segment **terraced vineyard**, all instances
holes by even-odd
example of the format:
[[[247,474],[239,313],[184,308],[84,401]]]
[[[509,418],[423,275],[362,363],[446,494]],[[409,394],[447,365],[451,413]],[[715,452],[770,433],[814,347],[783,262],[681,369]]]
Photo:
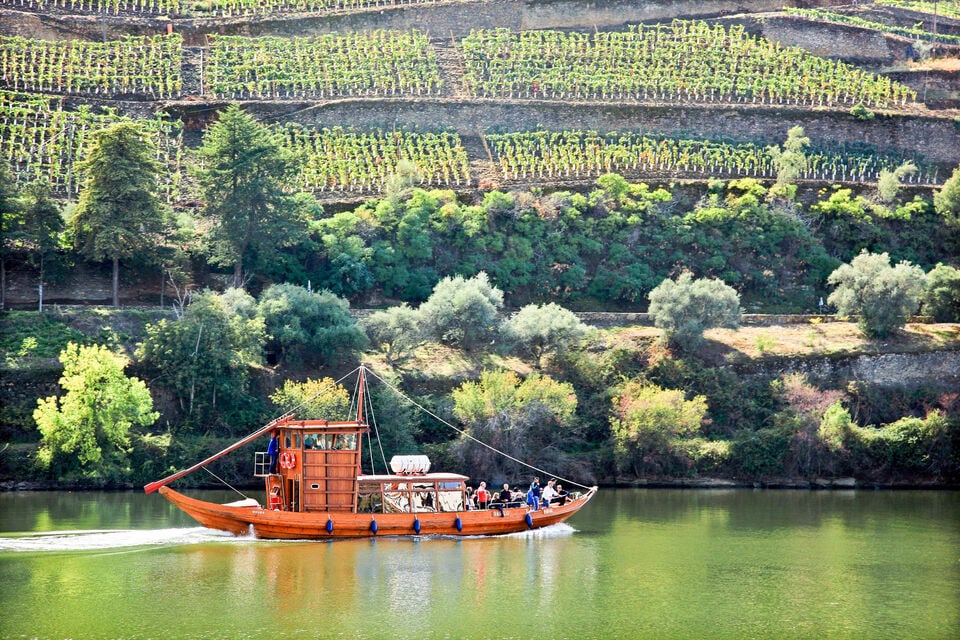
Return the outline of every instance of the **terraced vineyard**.
[[[861,104],[881,108],[903,106],[917,97],[914,91],[903,85],[839,62],[813,57],[799,49],[785,47],[747,35],[743,27],[712,26],[703,22],[675,21],[668,25],[639,26],[622,32],[576,33],[556,31],[474,31],[461,42],[466,62],[465,81],[475,96],[510,98],[548,98],[564,100],[645,101],[685,101],[832,106]]]
[[[254,38],[231,36],[211,37],[210,60],[204,80],[207,91],[215,97],[235,99],[308,98],[322,99],[343,96],[378,96],[429,95],[439,93],[441,83],[434,53],[425,35],[420,31],[398,32],[376,31],[341,35],[333,34],[312,38]]]
[[[179,96],[182,87],[181,74],[182,37],[176,34],[170,36],[134,37],[104,42],[92,42],[69,40],[55,42],[17,37],[0,37],[0,87],[16,91],[45,92],[110,96],[129,94],[155,99]]]
[[[198,140],[196,133],[229,101],[240,101],[280,131],[305,160],[296,186],[327,198],[380,193],[405,160],[422,185],[466,189],[493,182],[567,183],[615,170],[631,178],[742,176],[772,178],[776,173],[767,147],[778,142],[797,117],[824,124],[822,132],[810,131],[813,144],[801,180],[871,182],[884,170],[910,159],[922,169],[909,179],[921,184],[936,184],[958,153],[950,150],[949,121],[926,114],[915,89],[880,74],[764,38],[746,21],[730,23],[675,19],[647,24],[621,24],[608,30],[479,28],[437,37],[416,29],[361,28],[302,36],[232,35],[261,24],[258,17],[226,29],[214,21],[203,27],[171,19],[172,34],[105,39],[92,28],[88,38],[36,39],[0,35],[0,152],[20,184],[45,175],[63,197],[76,195],[81,179],[73,168],[92,130],[123,118],[143,120],[168,168],[164,187],[170,200],[194,198],[182,180]],[[309,14],[315,28],[323,13],[347,13],[363,24],[358,10],[399,4],[361,0],[215,0],[193,5],[178,0],[0,0],[0,6],[45,11],[155,16]],[[829,10],[789,10],[801,23],[831,19]],[[732,113],[745,125],[727,131],[709,121]],[[610,121],[580,127],[578,112],[584,113]],[[444,3],[410,2],[401,10],[414,16],[419,7]],[[886,2],[925,12],[930,3]],[[947,17],[956,3],[940,2],[937,9]],[[932,149],[940,153],[934,161],[924,159]],[[876,109],[886,121],[870,122]],[[936,150],[920,140],[938,140]],[[297,25],[298,16],[279,22]]]
[[[74,165],[84,154],[91,133],[116,122],[132,120],[109,110],[97,113],[86,105],[72,111],[64,110],[62,98],[0,91],[0,156],[7,164],[17,182],[23,184],[39,178],[46,178],[57,193],[66,196],[76,196],[84,178],[75,171]],[[181,122],[168,120],[160,112],[155,118],[138,120],[156,142],[159,161],[168,168],[163,174],[161,189],[171,199],[178,197],[182,166]]]
[[[600,134],[594,131],[522,132],[487,136],[504,178],[510,180],[527,180],[535,178],[587,178],[613,172],[625,175],[661,172],[703,176],[776,178],[777,171],[772,155],[766,147],[750,143],[733,143],[688,139],[663,138],[635,132]],[[808,153],[806,165],[800,172],[801,179],[831,181],[875,181],[883,169],[892,170],[903,162],[904,158],[884,156],[863,151],[821,151]],[[909,177],[911,182],[931,184],[937,181],[936,170],[924,166],[918,175]]]

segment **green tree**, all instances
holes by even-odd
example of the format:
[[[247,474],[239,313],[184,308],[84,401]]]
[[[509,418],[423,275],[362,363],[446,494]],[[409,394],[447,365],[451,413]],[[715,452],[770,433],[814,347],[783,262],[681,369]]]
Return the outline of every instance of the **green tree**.
[[[234,266],[234,288],[243,287],[244,270],[254,270],[265,261],[273,260],[279,248],[293,245],[305,235],[306,227],[304,201],[289,193],[287,189],[299,166],[299,159],[283,145],[280,136],[256,121],[236,105],[232,105],[219,114],[219,119],[206,131],[199,152],[205,167],[197,173],[202,197],[205,203],[203,214],[213,225],[208,238],[210,259],[213,264]]]
[[[702,343],[704,330],[715,327],[737,328],[739,322],[740,308],[739,293],[718,279],[694,279],[692,273],[685,271],[676,280],[666,279],[649,293],[650,304],[649,312],[654,318],[654,324],[664,332],[664,340],[690,352]]]
[[[257,308],[265,323],[266,330],[270,336],[270,345],[279,352],[282,358],[290,363],[334,364],[347,355],[366,346],[366,337],[349,312],[349,302],[328,291],[311,292],[300,286],[289,284],[276,284],[267,288],[261,296]]]
[[[415,348],[424,341],[421,325],[422,321],[421,314],[404,303],[404,304],[371,314],[362,321],[363,326],[372,344],[383,350],[388,362],[394,363],[404,358]]]
[[[115,481],[128,473],[127,460],[131,444],[130,431],[137,427],[150,427],[160,415],[153,410],[153,402],[149,391],[141,380],[124,376],[126,360],[103,346],[81,346],[71,342],[59,355],[64,371],[59,383],[65,394],[59,398],[55,396],[39,399],[34,418],[43,438],[37,457],[38,465],[60,477],[78,477]]]
[[[907,161],[902,164],[893,170],[885,169],[881,169],[878,179],[877,185],[878,197],[881,202],[887,204],[892,203],[896,198],[901,188],[903,178],[910,175],[917,173],[918,169],[912,161]]]
[[[943,216],[950,225],[960,225],[960,166],[954,169],[950,178],[946,180],[941,189],[934,194],[934,204],[936,212]]]
[[[160,166],[156,159],[155,146],[140,125],[130,122],[120,122],[92,134],[92,142],[86,157],[76,165],[86,177],[72,221],[76,246],[87,259],[98,261],[111,260],[113,268],[112,288],[113,306],[119,306],[119,262],[140,255],[153,255],[166,227],[167,212],[157,193],[157,178]]]
[[[21,224],[20,211],[16,198],[15,186],[13,181],[4,165],[0,165],[0,311],[5,310],[6,306],[6,286],[7,282],[6,273],[7,262],[9,258],[16,250],[16,237],[19,233]]]
[[[571,448],[578,443],[574,415],[578,399],[571,384],[557,381],[547,376],[531,375],[522,381],[513,371],[483,371],[478,382],[466,382],[452,392],[453,413],[465,426],[469,435],[501,452],[531,464],[559,469],[573,464],[563,450],[564,445]],[[496,484],[515,478],[524,471],[521,466],[466,437],[461,437],[454,447],[454,453],[475,477],[488,479]]]
[[[960,270],[950,266],[939,263],[927,275],[927,285],[923,298],[923,312],[934,317],[939,322],[960,322]]]
[[[917,310],[926,285],[926,277],[922,269],[907,262],[902,262],[892,268],[888,253],[872,254],[864,250],[848,264],[841,265],[829,277],[827,282],[836,288],[828,297],[828,303],[835,307],[839,315],[846,316],[857,315],[859,328],[867,336],[873,338],[885,337],[905,324],[909,316]]]
[[[503,292],[491,284],[486,273],[482,272],[472,278],[466,279],[461,276],[445,278],[438,283],[429,298],[418,308],[423,318],[425,331],[442,342],[472,348],[494,337],[498,327],[500,310],[503,305]]]
[[[706,398],[702,395],[686,401],[683,390],[664,389],[643,380],[635,379],[627,382],[619,389],[613,401],[611,424],[615,440],[615,451],[618,469],[625,472],[629,471],[638,476],[647,473],[675,473],[679,468],[672,462],[676,441],[697,434],[706,415],[707,409]]]
[[[303,382],[288,380],[270,396],[271,403],[281,412],[292,412],[300,419],[346,420],[352,418],[348,414],[351,408],[350,396],[347,389],[330,378],[326,377],[321,379],[308,379]]]
[[[42,311],[42,293],[46,268],[50,259],[59,247],[64,225],[59,204],[52,198],[49,183],[38,181],[27,186],[24,199],[22,236],[29,250],[32,261],[37,269],[40,291],[40,307]]]
[[[525,306],[504,322],[503,330],[506,337],[523,351],[530,354],[536,361],[538,369],[542,367],[543,357],[548,354],[561,355],[590,334],[592,328],[580,321],[574,313],[554,303],[541,306],[533,304]]]
[[[162,320],[146,327],[147,337],[137,350],[138,359],[153,378],[151,384],[161,386],[171,393],[188,425],[221,426],[231,431],[235,422],[259,420],[260,416],[249,394],[249,368],[261,364],[263,348],[266,338],[263,319],[255,314],[253,298],[241,290],[229,290],[224,295],[208,292],[195,295],[176,321]]]
[[[800,126],[795,126],[789,129],[782,149],[777,145],[767,148],[777,173],[777,181],[768,194],[772,197],[779,196],[792,200],[796,192],[795,182],[807,167],[806,149],[810,146],[810,139],[804,135],[804,129]]]

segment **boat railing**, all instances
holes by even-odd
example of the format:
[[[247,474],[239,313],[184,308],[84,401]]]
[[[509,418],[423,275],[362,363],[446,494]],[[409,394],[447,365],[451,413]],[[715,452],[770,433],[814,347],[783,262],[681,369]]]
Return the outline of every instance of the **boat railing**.
[[[267,452],[261,452],[255,452],[254,467],[254,477],[266,477],[270,475],[270,459]]]

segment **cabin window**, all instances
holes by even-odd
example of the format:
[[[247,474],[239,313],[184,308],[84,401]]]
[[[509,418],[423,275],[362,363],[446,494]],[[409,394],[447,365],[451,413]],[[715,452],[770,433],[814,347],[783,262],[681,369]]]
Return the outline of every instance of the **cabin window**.
[[[346,450],[352,450],[356,448],[356,434],[337,434],[333,449]]]
[[[304,438],[304,449],[314,449],[316,446],[316,434],[306,434]]]
[[[298,434],[294,434],[293,437],[293,447],[296,448],[300,448],[300,435]]]
[[[288,432],[285,436],[284,441],[284,447],[287,448],[291,448],[292,444],[291,437],[289,433]]]
[[[332,437],[325,434],[317,434],[315,441],[315,447],[318,449],[329,449],[328,437]]]

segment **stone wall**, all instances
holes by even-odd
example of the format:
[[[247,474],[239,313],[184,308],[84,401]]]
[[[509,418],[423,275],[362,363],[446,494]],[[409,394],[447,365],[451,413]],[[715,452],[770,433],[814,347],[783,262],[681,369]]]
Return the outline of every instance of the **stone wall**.
[[[960,164],[960,132],[951,118],[880,116],[871,121],[859,121],[842,112],[796,107],[749,107],[699,105],[643,106],[578,103],[551,103],[522,100],[472,100],[468,102],[441,99],[393,100],[366,100],[356,99],[311,106],[303,103],[262,103],[249,107],[262,115],[293,120],[302,124],[345,125],[368,127],[449,128],[468,138],[494,131],[517,131],[535,129],[589,129],[598,131],[639,130],[663,134],[683,134],[740,141],[782,141],[790,127],[800,124],[816,146],[852,141],[873,145],[880,150],[920,150],[927,161],[952,166]],[[193,109],[206,112],[206,106],[198,103]]]
[[[778,11],[785,6],[827,6],[841,4],[835,0],[790,1],[786,0],[598,0],[589,3],[579,0],[482,0],[475,2],[439,2],[435,4],[381,7],[336,14],[295,16],[292,20],[289,15],[211,19],[166,19],[110,16],[54,16],[3,9],[0,13],[0,33],[52,39],[64,38],[115,39],[125,35],[145,35],[164,32],[171,21],[191,46],[203,45],[205,34],[304,36],[340,31],[383,29],[423,29],[439,37],[461,36],[476,28],[544,29],[549,28],[611,28],[644,21],[668,20],[676,17],[691,18],[707,18],[730,14]]]
[[[857,380],[881,387],[906,387],[934,383],[955,387],[960,384],[960,351],[941,351],[925,353],[893,353],[844,357],[793,359],[781,359],[775,362],[758,364],[752,363],[734,367],[739,374],[767,378],[774,378],[785,374],[798,373],[805,374],[810,380],[830,383],[834,385],[847,381]]]

